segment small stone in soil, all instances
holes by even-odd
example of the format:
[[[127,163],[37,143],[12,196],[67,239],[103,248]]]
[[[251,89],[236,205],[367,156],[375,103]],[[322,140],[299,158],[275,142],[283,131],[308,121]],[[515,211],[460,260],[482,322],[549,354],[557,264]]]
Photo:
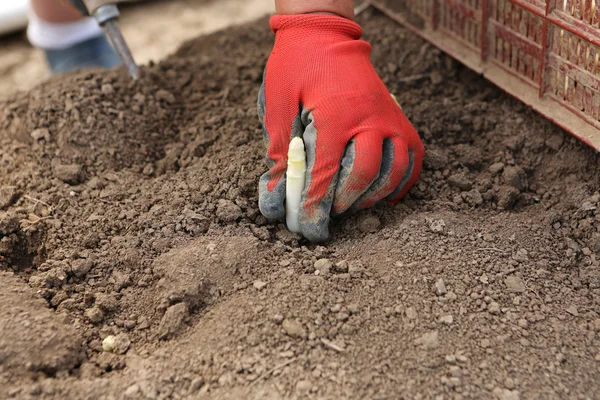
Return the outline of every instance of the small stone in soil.
[[[131,342],[127,334],[123,333],[115,336],[110,335],[105,338],[102,343],[102,346],[104,350],[109,352],[113,352],[117,354],[125,354],[130,346]]]
[[[204,384],[204,379],[198,377],[198,378],[193,379],[191,383],[189,388],[189,392],[190,394],[195,392],[199,390]]]
[[[256,280],[255,282],[254,280],[253,287],[259,291],[263,289],[267,286],[267,283],[260,280]]]
[[[447,293],[447,290],[444,282],[443,279],[439,279],[436,283],[435,286],[436,292],[439,296],[443,296],[444,295]]]
[[[529,325],[529,322],[524,318],[518,320],[518,326],[524,329],[527,329]]]
[[[500,163],[495,163],[490,166],[488,170],[489,170],[489,172],[495,175],[500,173],[504,171],[505,166],[503,163],[499,162]]]
[[[143,169],[142,173],[146,176],[150,176],[154,174],[155,170],[154,166],[152,163],[148,163]]]
[[[330,271],[333,265],[333,264],[330,260],[325,258],[326,259],[320,259],[315,262],[314,266],[315,270],[320,271],[320,275],[325,275],[329,274]]]
[[[108,312],[114,311],[118,306],[118,301],[115,296],[109,294],[101,293],[97,293],[95,296],[95,305],[103,311]]]
[[[175,97],[168,91],[163,89],[156,91],[156,97],[158,100],[162,100],[169,104],[171,104],[175,102]]]
[[[463,201],[467,203],[470,207],[475,207],[479,206],[483,204],[483,197],[479,191],[475,189],[472,190],[461,194]]]
[[[349,269],[349,265],[348,261],[344,260],[337,262],[332,268],[332,271],[336,273],[347,273]]]
[[[488,312],[495,315],[500,313],[500,307],[498,303],[496,302],[491,302],[488,306]]]
[[[131,398],[136,397],[140,390],[140,389],[139,385],[135,384],[134,384],[130,386],[125,390],[124,395],[127,398]]]
[[[572,306],[566,309],[566,312],[576,317],[580,315],[579,314],[576,306]]]
[[[46,128],[38,128],[40,129],[36,129],[30,133],[30,135],[35,141],[43,139],[47,141],[47,142],[50,141],[51,137],[48,129]]]
[[[451,325],[453,322],[453,316],[451,315],[447,315],[440,317],[440,322],[447,325]]]

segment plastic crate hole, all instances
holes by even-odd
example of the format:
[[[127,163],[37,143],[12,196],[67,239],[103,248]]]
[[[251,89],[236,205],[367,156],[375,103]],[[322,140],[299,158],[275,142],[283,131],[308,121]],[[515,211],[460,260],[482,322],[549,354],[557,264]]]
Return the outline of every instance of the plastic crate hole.
[[[440,12],[440,29],[470,46],[479,48],[481,41],[481,5],[480,0],[459,0],[452,2],[441,2],[439,10]]]

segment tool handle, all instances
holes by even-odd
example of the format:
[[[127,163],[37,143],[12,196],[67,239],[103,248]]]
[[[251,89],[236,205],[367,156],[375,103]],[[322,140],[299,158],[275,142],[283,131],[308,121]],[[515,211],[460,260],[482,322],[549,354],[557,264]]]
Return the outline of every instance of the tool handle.
[[[89,16],[93,14],[97,9],[105,5],[117,5],[115,4],[126,2],[132,0],[62,0],[67,2],[77,10],[81,14],[85,16]]]
[[[116,4],[125,2],[128,0],[75,0],[78,1],[82,1],[85,5],[90,14],[92,14],[99,8],[106,5],[116,5]]]

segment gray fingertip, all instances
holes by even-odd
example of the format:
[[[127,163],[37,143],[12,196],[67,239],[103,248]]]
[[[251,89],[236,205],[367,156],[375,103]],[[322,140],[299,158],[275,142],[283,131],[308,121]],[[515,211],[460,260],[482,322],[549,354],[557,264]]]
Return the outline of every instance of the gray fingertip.
[[[387,199],[394,199],[404,188],[410,179],[413,173],[414,165],[414,154],[410,149],[408,152],[409,158],[409,162],[407,170],[400,183],[396,189],[392,193],[385,198]]]
[[[351,177],[353,169],[356,152],[356,148],[355,141],[351,140],[348,144],[346,148],[340,164],[339,178],[335,194],[336,204],[342,199],[346,197],[346,193],[341,189],[346,187],[347,180]],[[336,210],[332,210],[334,216],[340,215],[347,211],[347,207],[346,209]]]
[[[264,123],[264,116],[266,108],[266,105],[264,93],[265,89],[264,87],[264,83],[263,83],[260,88],[257,103],[257,111],[260,123]]]
[[[281,219],[285,217],[285,198],[286,192],[285,175],[272,191],[268,191],[268,184],[270,180],[270,173],[268,172],[261,176],[259,184],[259,209],[262,215],[268,219],[273,220]]]
[[[391,139],[386,139],[383,141],[382,154],[382,158],[379,175],[366,192],[357,199],[355,203],[348,209],[352,212],[360,211],[359,205],[366,201],[370,200],[371,197],[383,187],[389,184],[390,177],[393,166],[395,153],[394,144]]]
[[[321,243],[327,241],[329,238],[329,221],[330,223],[329,211],[319,210],[313,218],[308,218],[304,211],[300,211],[299,221],[302,231],[302,235],[308,240],[313,243]],[[319,207],[326,208],[326,204]]]
[[[302,206],[299,215],[299,221],[303,236],[312,243],[320,243],[329,239],[329,224],[335,189],[338,177],[339,169],[335,172],[325,197],[319,203],[316,209],[310,211],[310,216],[306,210],[306,205],[308,190],[312,184],[312,179],[313,171],[316,159],[316,153],[317,129],[314,123],[313,113],[302,106],[301,121],[305,128],[303,138],[305,143],[307,158],[307,171],[305,189],[303,193],[301,202]]]

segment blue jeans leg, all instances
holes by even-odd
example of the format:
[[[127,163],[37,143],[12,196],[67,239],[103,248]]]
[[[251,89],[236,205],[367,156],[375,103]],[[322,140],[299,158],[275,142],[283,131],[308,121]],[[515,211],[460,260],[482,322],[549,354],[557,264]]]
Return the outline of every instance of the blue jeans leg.
[[[121,61],[117,54],[104,36],[100,36],[61,50],[46,50],[45,53],[53,75],[80,69],[93,67],[97,67],[109,69],[120,65]]]

